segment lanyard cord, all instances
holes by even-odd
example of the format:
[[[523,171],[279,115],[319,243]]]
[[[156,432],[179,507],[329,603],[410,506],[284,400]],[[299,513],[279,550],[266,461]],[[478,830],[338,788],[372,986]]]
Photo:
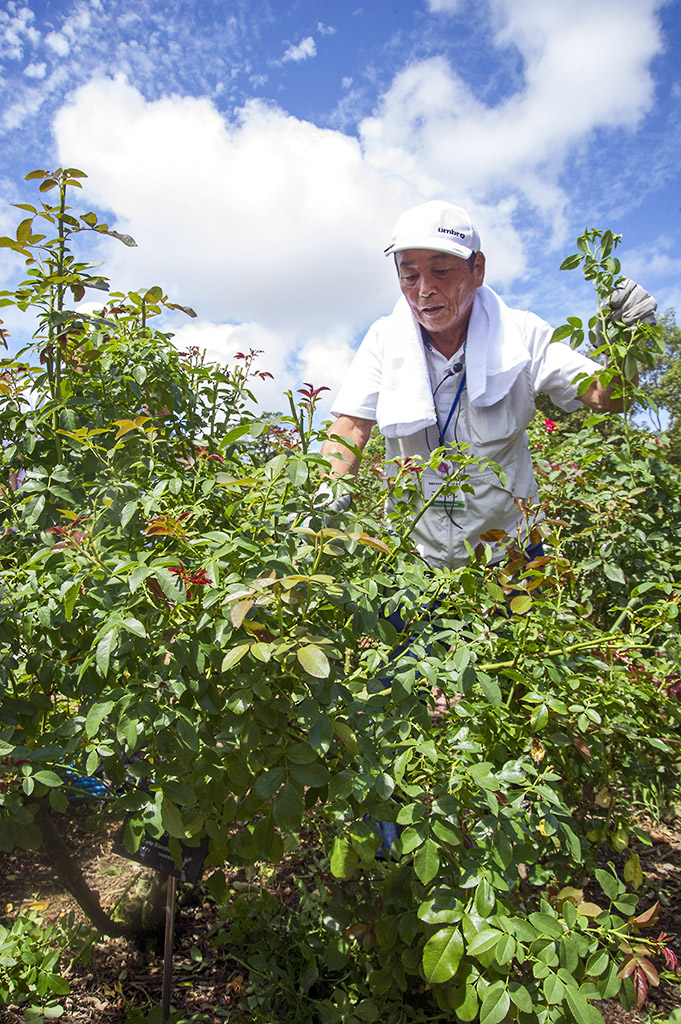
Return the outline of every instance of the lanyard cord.
[[[437,392],[437,387],[433,394],[436,420],[438,429],[439,443],[440,447],[445,446],[445,435],[457,406],[461,395],[466,383],[466,373],[465,369],[443,428],[441,425],[434,394]]]

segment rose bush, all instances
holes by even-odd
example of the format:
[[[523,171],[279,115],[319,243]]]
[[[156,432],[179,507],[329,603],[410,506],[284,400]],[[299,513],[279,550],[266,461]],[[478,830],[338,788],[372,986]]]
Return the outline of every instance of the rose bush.
[[[418,466],[402,466],[394,483],[396,507],[388,516],[374,484],[361,483],[362,504],[330,524],[317,488],[329,464],[319,454],[313,414],[319,389],[307,384],[289,397],[290,414],[276,422],[247,411],[249,378],[263,372],[251,352],[231,371],[205,363],[198,352],[181,353],[151,323],[164,307],[177,308],[159,288],[107,295],[102,312],[86,314],[74,308],[89,287],[108,288],[71,250],[80,231],[112,232],[91,212],[75,217],[66,200],[81,171],[32,174],[59,202],[28,207],[15,237],[0,240],[28,264],[27,280],[0,300],[35,312],[39,328],[30,350],[2,360],[0,398],[1,459],[0,624],[0,848],[45,848],[98,927],[112,934],[132,930],[110,921],[60,848],[59,827],[78,776],[99,776],[109,810],[125,820],[125,844],[134,852],[143,837],[168,834],[174,854],[209,837],[207,884],[219,902],[228,894],[225,867],[277,862],[295,851],[311,821],[320,835],[318,883],[284,925],[314,938],[282,945],[228,908],[217,940],[251,965],[250,1012],[264,1020],[383,1021],[600,1021],[594,999],[638,1000],[664,943],[641,934],[655,919],[654,908],[636,906],[640,872],[632,853],[623,880],[595,863],[603,849],[625,850],[632,829],[631,792],[677,777],[680,706],[660,683],[678,667],[679,532],[663,528],[678,511],[678,487],[661,448],[626,418],[606,446],[594,420],[575,438],[540,420],[543,506],[525,509],[532,541],[544,540],[547,554],[526,564],[511,536],[505,564],[491,568],[484,544],[461,570],[432,572],[410,548],[411,498],[419,486]],[[608,324],[601,304],[603,343],[633,389],[635,366],[650,359],[656,334]],[[584,241],[587,274],[595,278],[601,303],[618,272],[609,235]],[[376,821],[395,821],[400,835],[382,860]],[[450,709],[434,721],[432,687],[444,692]],[[247,914],[276,919],[263,894]],[[405,625],[399,633],[386,616],[397,609]],[[460,477],[472,460],[461,455]]]

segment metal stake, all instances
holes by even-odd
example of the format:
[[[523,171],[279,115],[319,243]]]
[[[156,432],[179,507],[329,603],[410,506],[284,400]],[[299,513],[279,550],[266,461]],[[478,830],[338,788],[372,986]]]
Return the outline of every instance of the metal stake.
[[[166,1024],[170,1010],[172,979],[172,962],[176,896],[176,878],[168,874],[167,883],[167,895],[164,952],[163,987],[162,992],[162,1011],[161,1024]]]

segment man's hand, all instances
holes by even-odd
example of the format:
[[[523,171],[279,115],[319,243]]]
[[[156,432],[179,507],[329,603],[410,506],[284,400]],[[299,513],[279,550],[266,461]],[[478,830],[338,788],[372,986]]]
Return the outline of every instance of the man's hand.
[[[645,322],[652,325],[656,323],[655,313],[657,302],[654,297],[641,286],[629,278],[625,278],[610,296],[608,302],[611,312],[610,316],[612,320],[631,326],[640,322]]]
[[[631,328],[642,322],[655,325],[655,312],[657,305],[656,299],[641,286],[629,278],[624,278],[620,284],[607,299],[606,306],[610,308],[606,315],[606,324],[619,323]],[[613,398],[613,383],[604,388],[599,381],[595,381],[586,393],[579,399],[589,407],[600,412],[623,412],[625,407],[623,398]],[[596,326],[597,342],[599,346],[605,342],[600,321]],[[633,400],[630,398],[626,406],[630,408]],[[638,382],[635,376],[633,383]]]
[[[621,323],[631,328],[642,321],[654,325],[656,321],[655,312],[657,305],[656,299],[641,286],[629,278],[624,278],[622,282],[612,293],[608,298],[606,304],[609,310],[606,316],[606,322],[609,326],[613,322]],[[604,341],[600,322],[597,327],[598,342],[600,346]]]

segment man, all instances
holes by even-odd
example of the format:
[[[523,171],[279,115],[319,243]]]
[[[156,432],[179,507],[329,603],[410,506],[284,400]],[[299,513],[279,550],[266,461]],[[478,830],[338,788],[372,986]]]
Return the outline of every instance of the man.
[[[524,540],[524,525],[515,498],[537,501],[537,488],[525,430],[535,412],[534,395],[543,390],[563,410],[572,411],[582,402],[597,411],[622,411],[622,402],[596,380],[581,397],[575,379],[579,374],[591,376],[603,367],[563,343],[551,343],[552,327],[532,313],[510,309],[493,290],[484,285],[485,258],[469,214],[461,207],[435,200],[408,210],[398,219],[386,254],[394,256],[402,296],[392,314],[374,323],[363,340],[332,408],[336,419],[329,431],[363,450],[375,421],[385,437],[387,461],[417,456],[427,460],[436,448],[466,446],[472,455],[500,464],[507,479],[503,484],[494,468],[474,467],[468,470],[474,493],[441,486],[457,474],[458,464],[443,458],[436,469],[425,469],[420,477],[424,500],[434,499],[415,527],[413,536],[417,549],[433,567],[456,566],[468,562],[467,542],[474,548],[485,532],[496,528]],[[631,281],[617,310],[617,320],[651,319],[656,301]],[[331,457],[333,475],[356,474],[359,460],[349,449],[328,437],[321,451]]]

